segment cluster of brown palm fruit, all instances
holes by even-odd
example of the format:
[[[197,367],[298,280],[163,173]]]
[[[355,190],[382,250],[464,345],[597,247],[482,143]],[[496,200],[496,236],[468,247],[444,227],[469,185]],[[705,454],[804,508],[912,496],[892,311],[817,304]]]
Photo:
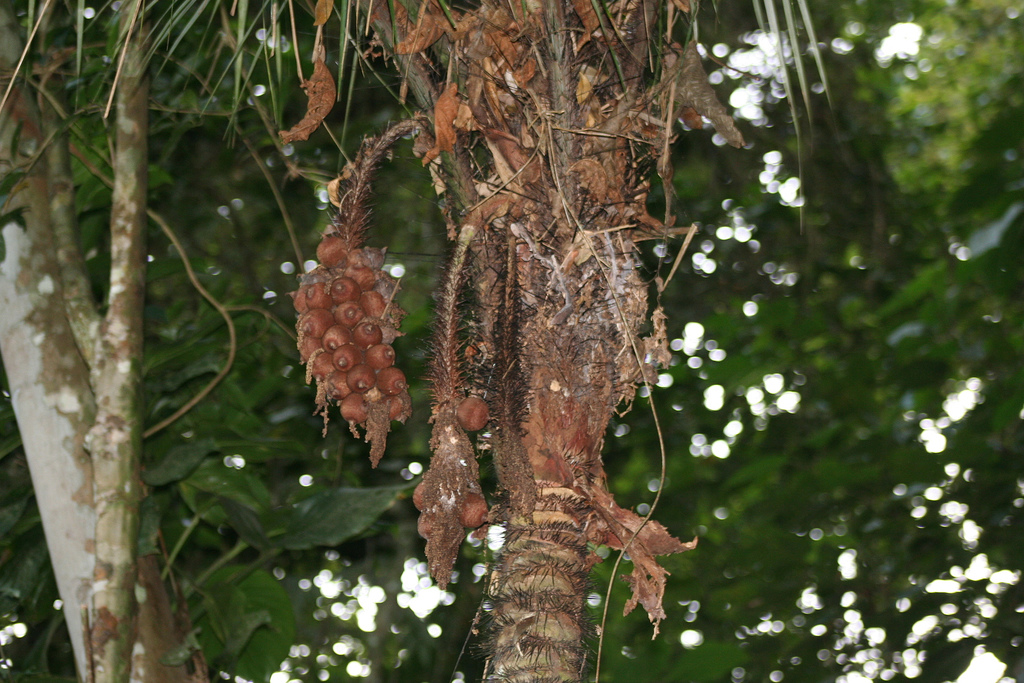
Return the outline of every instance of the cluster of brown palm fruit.
[[[394,365],[395,352],[391,344],[399,334],[397,327],[404,313],[391,301],[398,283],[383,270],[384,252],[379,249],[355,246],[339,234],[327,233],[316,250],[320,265],[303,276],[299,290],[293,294],[294,306],[299,315],[297,326],[299,355],[307,368],[307,382],[315,379],[317,386],[317,404],[324,410],[331,401],[339,404],[343,418],[352,424],[366,424],[371,413],[378,413],[383,420],[404,420],[412,413],[405,374]],[[374,406],[386,406],[388,411],[374,410]]]

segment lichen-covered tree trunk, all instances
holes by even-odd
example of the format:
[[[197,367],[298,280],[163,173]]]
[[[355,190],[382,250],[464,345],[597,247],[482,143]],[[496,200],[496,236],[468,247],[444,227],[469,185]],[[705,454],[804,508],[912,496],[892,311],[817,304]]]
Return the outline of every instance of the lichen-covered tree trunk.
[[[9,220],[1,227],[5,253],[0,269],[0,349],[30,471],[78,670],[87,672],[86,633],[82,617],[88,607],[94,563],[95,527],[92,468],[83,443],[95,413],[95,403],[88,379],[88,368],[80,352],[65,312],[64,285],[55,248],[61,215],[51,212],[51,200],[56,207],[64,196],[54,181],[59,175],[48,157],[29,167],[32,154],[42,149],[47,136],[32,91],[17,84],[0,116],[0,177],[23,174],[20,187],[9,199],[8,210],[20,213],[21,221]],[[9,2],[0,2],[0,70],[10,73],[21,54],[20,28]]]
[[[102,316],[92,294],[79,239],[70,161],[67,114],[61,107],[60,77],[54,75],[40,85],[16,76],[9,101],[0,114],[0,175],[18,177],[5,208],[18,216],[2,226],[4,257],[0,270],[0,348],[60,595],[80,679],[92,683],[139,681],[163,683],[205,679],[205,670],[194,680],[185,666],[166,666],[159,659],[182,642],[155,557],[136,559],[143,414],[141,379],[148,152],[147,50],[142,2],[128,2],[119,9],[125,53],[112,118],[114,137],[110,178],[102,178],[112,186],[110,296]],[[0,71],[13,75],[22,47],[23,28],[8,0],[0,0]],[[41,61],[52,74],[62,66]],[[63,20],[44,15],[42,25]],[[38,88],[53,88],[45,96]]]

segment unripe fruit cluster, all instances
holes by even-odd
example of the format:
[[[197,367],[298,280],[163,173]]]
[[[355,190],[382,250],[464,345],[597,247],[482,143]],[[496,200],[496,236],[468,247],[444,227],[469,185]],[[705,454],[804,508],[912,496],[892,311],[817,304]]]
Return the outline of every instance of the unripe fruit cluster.
[[[301,361],[307,365],[307,381],[315,380],[317,384],[317,403],[325,408],[330,400],[340,405],[343,418],[354,424],[366,424],[369,403],[387,402],[389,419],[405,420],[411,412],[405,374],[394,365],[395,352],[391,344],[399,334],[397,327],[403,312],[389,302],[396,289],[396,281],[381,269],[384,258],[383,250],[369,248],[353,248],[339,235],[327,234],[316,249],[320,265],[304,276],[298,291],[293,294],[294,305],[299,317],[297,322],[298,344]]]

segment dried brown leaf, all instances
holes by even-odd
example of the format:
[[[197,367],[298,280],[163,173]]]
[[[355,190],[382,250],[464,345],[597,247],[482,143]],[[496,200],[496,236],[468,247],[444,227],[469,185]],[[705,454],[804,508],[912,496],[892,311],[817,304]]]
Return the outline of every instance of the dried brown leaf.
[[[450,27],[439,6],[436,2],[426,2],[421,5],[421,10],[415,27],[409,29],[405,36],[399,43],[395,45],[394,52],[400,55],[417,53],[428,48],[442,36],[445,32]],[[395,2],[396,16],[404,12],[403,8],[399,13],[401,3]],[[405,13],[404,23],[407,28],[410,24],[407,13]]]
[[[493,145],[493,149],[502,157],[513,173],[519,170],[526,162],[528,158],[517,138],[506,132],[492,128],[487,128],[482,131],[489,145]]]
[[[589,0],[573,0],[573,6],[583,25],[584,30],[578,41],[578,46],[582,46],[591,39],[591,34],[600,27],[600,21],[594,9],[594,4]]]
[[[660,621],[666,617],[662,604],[666,579],[669,573],[657,563],[651,555],[644,553],[631,552],[631,557],[634,567],[632,573],[621,577],[630,585],[632,594],[624,606],[623,616],[627,615],[635,608],[638,603],[643,606],[654,626],[654,637],[658,635]]]
[[[322,57],[315,62],[313,73],[309,79],[303,82],[301,86],[308,98],[307,112],[301,121],[289,130],[279,132],[282,142],[286,144],[296,141],[305,141],[318,128],[332,109],[336,93],[334,80]]]
[[[508,34],[513,31],[509,26],[504,26],[499,29],[487,32],[485,35],[485,41],[493,46],[495,57],[504,61],[506,66],[518,63],[518,51]]]
[[[529,57],[520,67],[515,70],[514,75],[515,82],[521,87],[529,83],[536,73],[537,69],[537,62]]]
[[[320,26],[325,24],[329,19],[334,7],[334,0],[317,0],[315,8],[315,17],[314,26]]]
[[[465,131],[470,131],[478,129],[478,125],[470,107],[466,104],[460,102],[457,114],[453,123],[455,128]]]
[[[450,83],[446,89],[436,101],[434,109],[434,134],[435,142],[434,147],[425,153],[423,159],[423,165],[427,165],[442,152],[453,152],[456,138],[454,123],[459,111],[458,87],[456,83]]]
[[[721,103],[709,82],[696,46],[696,41],[691,41],[685,49],[679,83],[680,101],[683,107],[691,107],[697,113],[706,117],[714,124],[716,129],[726,140],[731,145],[738,148],[744,146],[745,142],[733,119]]]
[[[651,316],[652,326],[652,334],[643,340],[645,356],[650,358],[650,363],[666,368],[670,365],[672,356],[669,346],[666,322],[668,318],[660,304],[653,312]]]
[[[693,549],[697,543],[696,539],[690,542],[684,543],[670,535],[663,525],[653,520],[647,520],[630,511],[618,506],[610,492],[599,486],[594,486],[589,491],[598,518],[590,531],[597,541],[615,549],[626,549],[634,565],[634,571],[624,578],[632,587],[632,596],[626,603],[624,614],[628,614],[639,604],[643,606],[653,624],[657,635],[659,622],[665,618],[662,601],[667,573],[657,562],[654,556],[677,553]]]
[[[671,0],[677,9],[685,13],[690,13],[691,9],[690,4],[688,0]]]
[[[681,111],[680,116],[687,127],[691,129],[698,130],[703,129],[703,120],[699,113],[692,106],[684,106]]]

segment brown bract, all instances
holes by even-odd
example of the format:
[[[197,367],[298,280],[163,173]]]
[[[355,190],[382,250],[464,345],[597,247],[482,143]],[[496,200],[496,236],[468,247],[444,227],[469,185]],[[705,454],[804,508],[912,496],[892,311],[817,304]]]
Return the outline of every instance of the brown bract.
[[[698,115],[707,117],[715,126],[716,131],[723,136],[730,145],[738,148],[744,146],[745,141],[732,117],[721,103],[709,82],[696,46],[696,41],[690,41],[685,50],[679,80],[680,101],[684,108],[693,109]],[[695,119],[691,114],[687,123],[692,128],[701,128],[702,124],[692,126],[689,122]]]
[[[307,112],[300,122],[288,130],[278,132],[284,144],[307,140],[312,133],[320,126],[324,119],[331,111],[336,95],[335,82],[324,60],[320,58],[314,63],[314,71],[310,78],[302,83],[302,87],[308,98]]]
[[[394,3],[396,23],[400,33],[406,37],[394,46],[394,53],[400,55],[417,53],[429,47],[441,37],[450,26],[438,4],[435,0],[421,5],[422,9],[415,26],[412,26],[407,12],[401,3]]]
[[[452,152],[456,139],[454,121],[459,112],[458,85],[450,82],[435,104],[434,111],[435,144],[433,148],[427,151],[423,158],[423,164],[426,165],[442,152]]]

